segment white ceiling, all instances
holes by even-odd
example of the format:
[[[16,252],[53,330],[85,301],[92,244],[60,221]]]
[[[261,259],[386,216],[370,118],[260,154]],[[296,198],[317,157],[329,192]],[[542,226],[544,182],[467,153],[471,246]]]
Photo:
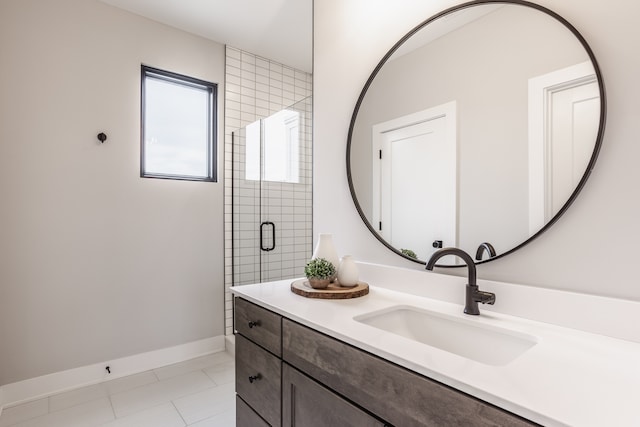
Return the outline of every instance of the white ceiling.
[[[312,0],[100,0],[105,3],[206,38],[244,50],[304,71],[311,72],[312,56]]]

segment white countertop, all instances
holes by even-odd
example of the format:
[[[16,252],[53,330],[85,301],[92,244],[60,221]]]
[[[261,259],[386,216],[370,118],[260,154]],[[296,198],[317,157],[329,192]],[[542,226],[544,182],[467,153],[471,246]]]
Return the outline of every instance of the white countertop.
[[[305,298],[290,292],[291,279],[267,283],[232,287],[231,291],[235,294],[284,316],[407,368],[546,426],[640,426],[640,343],[605,336],[486,310],[480,304],[481,316],[462,315],[462,305],[379,287],[370,279],[370,294],[360,298],[343,300],[325,300]],[[535,336],[539,340],[536,345],[505,366],[490,366],[376,328],[353,320],[355,316],[399,305],[408,305],[506,328]],[[460,302],[463,302],[464,291],[462,285],[459,290]]]

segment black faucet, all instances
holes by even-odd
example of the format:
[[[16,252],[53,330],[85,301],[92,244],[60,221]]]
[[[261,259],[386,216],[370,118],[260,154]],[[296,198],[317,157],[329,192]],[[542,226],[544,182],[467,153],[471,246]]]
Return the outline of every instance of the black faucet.
[[[488,292],[480,291],[477,285],[476,266],[471,256],[461,249],[455,248],[442,248],[433,253],[426,266],[426,270],[432,270],[435,266],[436,261],[442,257],[448,255],[454,255],[459,257],[467,263],[468,271],[468,283],[466,289],[464,313],[472,315],[479,315],[480,313],[478,306],[478,302],[493,305],[495,302],[495,294]]]
[[[496,256],[496,252],[494,248],[490,243],[486,242],[480,244],[476,252],[475,260],[480,261],[482,260],[483,252],[487,252],[489,256],[489,258],[492,258]]]

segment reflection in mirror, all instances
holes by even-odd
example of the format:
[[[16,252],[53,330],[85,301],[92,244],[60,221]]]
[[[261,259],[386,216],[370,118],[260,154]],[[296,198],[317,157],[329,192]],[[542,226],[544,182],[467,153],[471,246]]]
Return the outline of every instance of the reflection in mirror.
[[[457,246],[469,253],[479,253],[482,261],[502,256],[525,243],[557,219],[583,185],[597,155],[604,126],[604,94],[599,71],[590,50],[579,34],[565,21],[543,9],[519,2],[470,4],[455,8],[431,20],[405,40],[374,72],[362,94],[353,116],[348,145],[348,172],[352,194],[363,219],[381,241],[403,256],[423,262],[439,247]],[[443,258],[438,265],[455,265],[455,260]]]

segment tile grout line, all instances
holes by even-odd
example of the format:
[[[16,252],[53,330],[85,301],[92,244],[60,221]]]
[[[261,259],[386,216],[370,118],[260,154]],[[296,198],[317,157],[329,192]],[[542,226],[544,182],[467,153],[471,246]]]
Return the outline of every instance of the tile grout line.
[[[213,387],[209,387],[205,389],[172,399],[170,402],[174,407],[182,419],[185,423],[185,427],[187,427],[194,424],[188,424],[182,415],[182,414],[175,404],[175,400],[181,399],[186,397],[193,396],[197,394],[227,385],[227,383],[221,384],[217,384],[204,370],[208,368],[216,365],[212,365],[205,368],[199,370],[204,373],[207,378],[209,378],[214,385]],[[215,414],[211,416],[200,420],[195,421],[194,423],[199,423],[219,415],[221,414]],[[233,393],[235,397],[235,390]],[[191,372],[196,372],[195,370]],[[235,378],[233,382],[235,383]]]
[[[158,408],[169,403],[171,403],[175,408],[175,405],[173,405],[173,401],[169,400],[170,401],[166,401],[152,405],[136,411],[130,413],[126,413],[126,414],[119,417],[115,414],[115,409],[114,412],[114,417],[115,417],[113,421],[123,420],[124,419],[138,415],[144,412],[153,410]]]
[[[182,414],[179,410],[175,404],[174,400],[171,400],[170,402],[178,414],[179,416],[182,420],[184,424],[184,426],[188,426],[188,425],[187,421],[184,418]]]
[[[112,412],[114,417],[114,421],[118,419],[117,415],[116,414],[114,406],[113,407],[112,395],[113,394],[109,393],[108,398]]]

